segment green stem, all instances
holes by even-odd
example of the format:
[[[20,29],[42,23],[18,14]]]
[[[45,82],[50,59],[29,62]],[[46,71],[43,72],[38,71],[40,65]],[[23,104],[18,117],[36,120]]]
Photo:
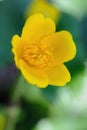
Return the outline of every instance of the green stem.
[[[18,103],[20,100],[22,87],[24,84],[24,78],[21,76],[20,76],[16,86],[15,86],[11,99],[11,101],[14,105],[14,103]]]

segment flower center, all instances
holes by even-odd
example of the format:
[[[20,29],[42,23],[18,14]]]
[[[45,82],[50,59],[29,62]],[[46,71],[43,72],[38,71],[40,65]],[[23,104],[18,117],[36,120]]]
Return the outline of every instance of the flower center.
[[[22,58],[29,64],[33,66],[34,66],[42,68],[51,66],[53,60],[53,56],[52,55],[46,48],[46,46],[43,46],[39,44],[40,45],[36,44],[31,44],[33,45],[28,45],[24,46],[24,48]]]

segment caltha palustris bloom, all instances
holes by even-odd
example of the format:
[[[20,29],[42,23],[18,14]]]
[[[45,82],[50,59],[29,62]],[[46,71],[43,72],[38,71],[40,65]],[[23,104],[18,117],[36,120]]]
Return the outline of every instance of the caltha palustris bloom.
[[[76,53],[76,49],[75,44],[70,33],[67,31],[62,30],[64,31],[55,32],[55,24],[51,18],[45,17],[41,14],[37,14],[30,16],[25,23],[24,27],[23,28],[22,33],[20,37],[18,35],[14,35],[12,39],[12,47],[13,45],[12,51],[14,55],[14,58],[16,66],[19,68],[24,77],[29,83],[38,86],[36,87],[44,88],[48,86],[48,85],[59,86],[63,86],[68,82],[70,81],[71,77],[69,72],[64,63],[74,58]]]

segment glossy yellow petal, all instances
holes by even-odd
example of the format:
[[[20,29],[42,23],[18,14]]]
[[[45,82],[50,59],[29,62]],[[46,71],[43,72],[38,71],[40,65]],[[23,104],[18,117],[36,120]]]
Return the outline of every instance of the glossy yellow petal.
[[[46,36],[53,34],[55,31],[55,25],[53,21],[49,18],[44,18],[44,16],[40,14],[36,14],[34,15],[29,17],[24,26],[22,33],[22,38],[26,41],[24,42],[30,43],[34,42],[38,42],[43,38]]]
[[[44,43],[50,43],[48,45],[48,49],[51,51],[54,56],[56,62],[57,61],[59,63],[67,62],[68,61],[74,58],[76,54],[76,47],[71,35],[68,31],[61,31],[59,32],[58,32],[51,36],[49,36],[43,40],[41,41],[44,45]]]
[[[71,77],[69,72],[66,67],[62,64],[61,65],[57,65],[56,67],[51,68],[48,70],[47,71],[49,82],[50,85],[59,86],[63,86],[68,82],[70,81]]]
[[[13,46],[12,51],[14,53],[14,57],[17,67],[19,66],[18,63],[19,59],[21,55],[22,50],[21,49],[20,37],[18,35],[14,35],[12,39],[12,48]]]
[[[43,88],[47,87],[48,83],[48,79],[47,76],[43,71],[42,69],[41,71],[41,69],[30,66],[22,60],[20,60],[20,69],[25,79],[30,83],[34,85],[36,85],[41,88]]]

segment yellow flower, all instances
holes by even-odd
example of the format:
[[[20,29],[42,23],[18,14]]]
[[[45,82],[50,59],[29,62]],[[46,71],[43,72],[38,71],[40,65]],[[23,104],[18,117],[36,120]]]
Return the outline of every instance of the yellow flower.
[[[28,18],[23,28],[21,37],[17,36],[19,35],[14,35],[12,39],[12,44],[13,48],[12,50],[14,54],[14,58],[16,65],[20,70],[25,78],[28,82],[42,88],[46,87],[48,84],[56,86],[63,86],[68,82],[70,81],[71,77],[69,72],[63,63],[68,61],[74,58],[76,53],[76,48],[73,40],[71,34],[67,31],[65,31],[55,32],[55,25],[53,21],[49,18],[46,17],[46,18],[41,14],[35,14],[37,15],[33,15]]]
[[[29,6],[27,8],[25,16],[27,17],[37,13],[40,13],[44,15],[45,16],[49,17],[55,21],[56,22],[59,20],[60,16],[60,11],[50,3],[48,2],[46,1],[48,0],[34,0],[30,3],[32,4],[29,4]]]

